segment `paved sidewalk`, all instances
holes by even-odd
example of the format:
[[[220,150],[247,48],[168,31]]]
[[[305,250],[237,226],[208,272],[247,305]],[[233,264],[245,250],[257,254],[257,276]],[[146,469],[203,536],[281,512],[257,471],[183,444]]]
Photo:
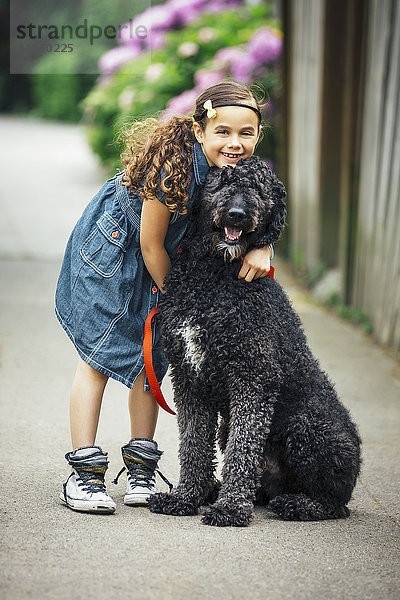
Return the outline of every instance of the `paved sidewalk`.
[[[63,455],[69,449],[68,396],[76,362],[75,351],[53,315],[53,295],[60,262],[60,251],[67,239],[51,240],[58,243],[43,252],[21,223],[15,226],[36,260],[27,260],[25,254],[7,252],[0,261],[1,310],[0,315],[1,353],[0,379],[1,399],[1,479],[0,492],[2,517],[1,596],[4,600],[44,599],[109,600],[122,597],[145,600],[241,600],[245,598],[277,600],[395,599],[399,597],[400,520],[399,477],[400,365],[389,352],[377,346],[358,329],[315,304],[291,276],[289,268],[278,258],[275,262],[278,280],[289,294],[303,322],[311,348],[336,385],[337,391],[360,427],[363,444],[363,473],[350,504],[351,516],[347,520],[306,523],[283,523],[265,508],[257,507],[255,519],[248,529],[213,528],[202,525],[199,516],[181,518],[151,514],[147,509],[123,506],[124,477],[116,487],[110,483],[122,464],[118,448],[129,440],[126,388],[112,380],[107,387],[97,441],[109,452],[110,469],[107,475],[110,490],[118,505],[115,515],[88,515],[71,512],[56,499],[68,471]],[[65,214],[60,212],[51,167],[38,196],[29,191],[28,181],[12,192],[24,211],[27,203],[36,207],[37,219],[61,234]],[[64,127],[69,139],[65,162],[76,155],[74,147],[84,147],[79,128],[36,123],[20,123],[28,128],[26,154],[30,155],[34,143],[45,152],[34,157],[32,169],[47,162],[44,139],[50,130],[63,148],[62,131]],[[178,475],[176,418],[162,412],[156,435],[164,455],[159,467],[176,484]],[[91,161],[81,172],[84,184],[62,194],[74,197],[72,212],[80,214],[81,208],[102,183],[102,175]],[[17,172],[10,171],[2,193],[8,195],[15,186]],[[163,387],[169,404],[173,402],[168,378]],[[49,205],[54,206],[53,219],[46,221]],[[18,170],[18,162],[9,158],[7,165]],[[73,173],[72,163],[64,165],[66,172]]]
[[[87,203],[107,177],[105,173],[98,165],[86,142],[81,126],[35,120],[28,118],[12,117],[0,115],[0,160],[2,179],[0,190],[1,213],[0,226],[0,257],[36,259],[51,259],[62,256],[66,239]]]

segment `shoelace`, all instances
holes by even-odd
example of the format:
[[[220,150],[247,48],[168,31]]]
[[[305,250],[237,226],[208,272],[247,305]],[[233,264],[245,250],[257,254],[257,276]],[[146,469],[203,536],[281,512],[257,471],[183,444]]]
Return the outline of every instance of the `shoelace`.
[[[106,488],[102,477],[97,474],[95,480],[93,474],[94,473],[86,472],[77,473],[82,482],[78,482],[78,486],[82,488],[85,491],[92,492],[90,493],[102,492],[106,493]],[[68,480],[74,475],[73,471],[63,485],[63,489],[65,501],[67,502],[67,495],[66,491]]]
[[[82,472],[78,472],[79,477],[83,482],[78,482],[78,486],[82,488],[82,490],[87,491],[92,493],[101,492],[105,492],[106,490],[104,479],[104,475],[98,473],[94,474],[89,472],[80,471]]]
[[[131,479],[135,486],[145,487],[149,487],[153,478],[155,473],[157,473],[165,483],[169,486],[169,490],[172,492],[173,486],[165,476],[157,469],[153,470],[141,464],[134,464],[131,469],[128,470],[124,467],[120,470],[116,477],[111,483],[117,484],[120,476],[126,469],[129,477]]]

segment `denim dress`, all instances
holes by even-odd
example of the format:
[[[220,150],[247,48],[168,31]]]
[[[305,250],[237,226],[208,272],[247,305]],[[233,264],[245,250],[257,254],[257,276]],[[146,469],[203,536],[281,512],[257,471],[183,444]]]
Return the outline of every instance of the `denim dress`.
[[[126,186],[121,185],[122,172],[107,180],[87,206],[71,234],[66,249],[57,285],[55,307],[57,317],[83,360],[98,371],[132,388],[137,377],[144,368],[143,349],[144,324],[148,313],[158,305],[160,290],[145,267],[140,246],[140,228],[142,201],[139,195],[131,193]],[[192,176],[189,188],[189,211],[205,179],[209,167],[199,142],[193,144]],[[164,244],[173,265],[178,256],[178,250],[187,226],[187,216],[174,212],[171,216]],[[168,363],[162,351],[157,322],[153,319],[153,366],[160,385],[168,367]],[[165,204],[165,194],[160,190],[156,197]],[[144,390],[151,390],[146,376]]]

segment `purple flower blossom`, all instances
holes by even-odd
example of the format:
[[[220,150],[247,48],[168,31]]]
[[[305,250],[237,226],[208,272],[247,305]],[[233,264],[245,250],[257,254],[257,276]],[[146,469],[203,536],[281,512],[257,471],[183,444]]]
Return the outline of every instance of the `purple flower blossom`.
[[[140,39],[137,34],[136,29],[140,25],[137,19],[133,20],[123,24],[119,29],[117,37],[119,44],[124,45],[124,44],[129,45],[140,45]],[[138,33],[143,34],[138,29]]]
[[[129,61],[133,60],[140,54],[140,50],[137,48],[129,46],[117,46],[102,55],[99,60],[99,67],[102,74],[109,74],[113,72]]]
[[[198,53],[199,47],[195,42],[189,41],[188,41],[181,43],[177,50],[178,54],[183,57],[189,57],[194,55]]]
[[[173,27],[175,19],[168,2],[164,4],[158,5],[149,8],[135,19],[142,25],[146,27],[148,31],[154,30],[159,31],[164,31]]]
[[[151,63],[147,69],[146,68],[145,77],[146,81],[153,82],[158,80],[164,72],[166,66],[162,63]]]
[[[216,29],[208,27],[204,27],[199,31],[198,36],[198,38],[200,42],[205,44],[211,42],[216,37],[217,33]]]
[[[215,58],[216,64],[220,65],[220,67],[230,71],[232,65],[245,59],[246,55],[246,52],[240,48],[232,46],[234,47],[227,47],[220,50],[216,53]]]
[[[211,13],[217,13],[228,10],[232,8],[236,8],[241,4],[240,0],[221,0],[213,2],[212,2],[208,8],[207,6],[207,11]]]
[[[225,76],[223,72],[219,71],[208,71],[199,69],[195,75],[195,81],[196,85],[192,90],[188,90],[170,100],[165,110],[160,116],[160,121],[162,122],[167,120],[176,114],[185,115],[194,110],[197,97],[204,89],[223,80]]]
[[[231,73],[234,78],[241,82],[246,84],[251,82],[254,69],[257,65],[253,58],[248,54],[244,52],[244,56],[238,61],[233,63],[231,69]]]
[[[135,48],[137,52],[134,57],[147,50],[155,50],[163,48],[165,44],[165,34],[168,30],[181,28],[199,17],[204,11],[217,12],[239,6],[242,0],[169,0],[163,4],[150,7],[131,21],[122,25],[118,33],[118,40],[121,47]],[[114,49],[105,54],[100,60],[100,65],[105,65],[109,73],[123,65],[123,53]],[[126,52],[127,58],[125,62],[131,60],[131,54]],[[114,62],[114,56],[121,59]],[[115,50],[115,54],[109,53]]]
[[[174,21],[174,27],[178,28],[182,27],[196,19],[201,13],[204,9],[207,4],[208,4],[208,0],[194,0],[191,2],[185,2],[185,0],[173,0],[168,3],[172,12]]]
[[[275,60],[280,56],[282,48],[282,36],[276,31],[268,27],[263,27],[256,32],[247,44],[247,50],[249,54],[254,60],[257,63],[266,64]]]
[[[199,94],[199,91],[207,88],[218,83],[224,79],[225,75],[222,71],[212,71],[200,69],[194,74],[195,87]]]
[[[147,40],[147,49],[150,50],[158,50],[164,47],[165,43],[166,36],[165,32],[157,31],[151,31],[148,36]]]
[[[177,96],[173,98],[169,101],[165,110],[160,117],[160,121],[165,121],[173,116],[178,115],[184,115],[193,110],[194,110],[196,99],[198,95],[198,92],[195,87],[193,90],[188,90]]]
[[[238,47],[230,47],[224,48],[218,51],[215,57],[215,64],[224,69],[240,82],[248,84],[253,80],[255,76],[261,76],[263,66],[277,58],[280,54],[282,47],[282,39],[279,33],[269,27],[265,27],[258,30],[249,41],[245,49]]]

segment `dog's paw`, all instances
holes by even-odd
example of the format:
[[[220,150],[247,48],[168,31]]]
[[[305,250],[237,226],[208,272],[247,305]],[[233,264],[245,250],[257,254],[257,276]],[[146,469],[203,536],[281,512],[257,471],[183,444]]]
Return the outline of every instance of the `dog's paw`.
[[[198,512],[198,507],[196,502],[189,498],[172,493],[158,493],[149,497],[147,501],[148,502],[148,506],[151,512],[170,515],[183,516],[196,515]]]
[[[204,524],[213,526],[224,527],[228,526],[239,527],[244,527],[248,526],[253,516],[252,510],[245,506],[236,506],[232,507],[215,504],[206,512],[205,512],[201,520]]]
[[[330,501],[325,499],[313,499],[303,494],[287,494],[274,497],[269,503],[268,508],[284,520],[313,521],[344,518],[349,517],[349,509],[345,506],[338,504],[334,504]]]

